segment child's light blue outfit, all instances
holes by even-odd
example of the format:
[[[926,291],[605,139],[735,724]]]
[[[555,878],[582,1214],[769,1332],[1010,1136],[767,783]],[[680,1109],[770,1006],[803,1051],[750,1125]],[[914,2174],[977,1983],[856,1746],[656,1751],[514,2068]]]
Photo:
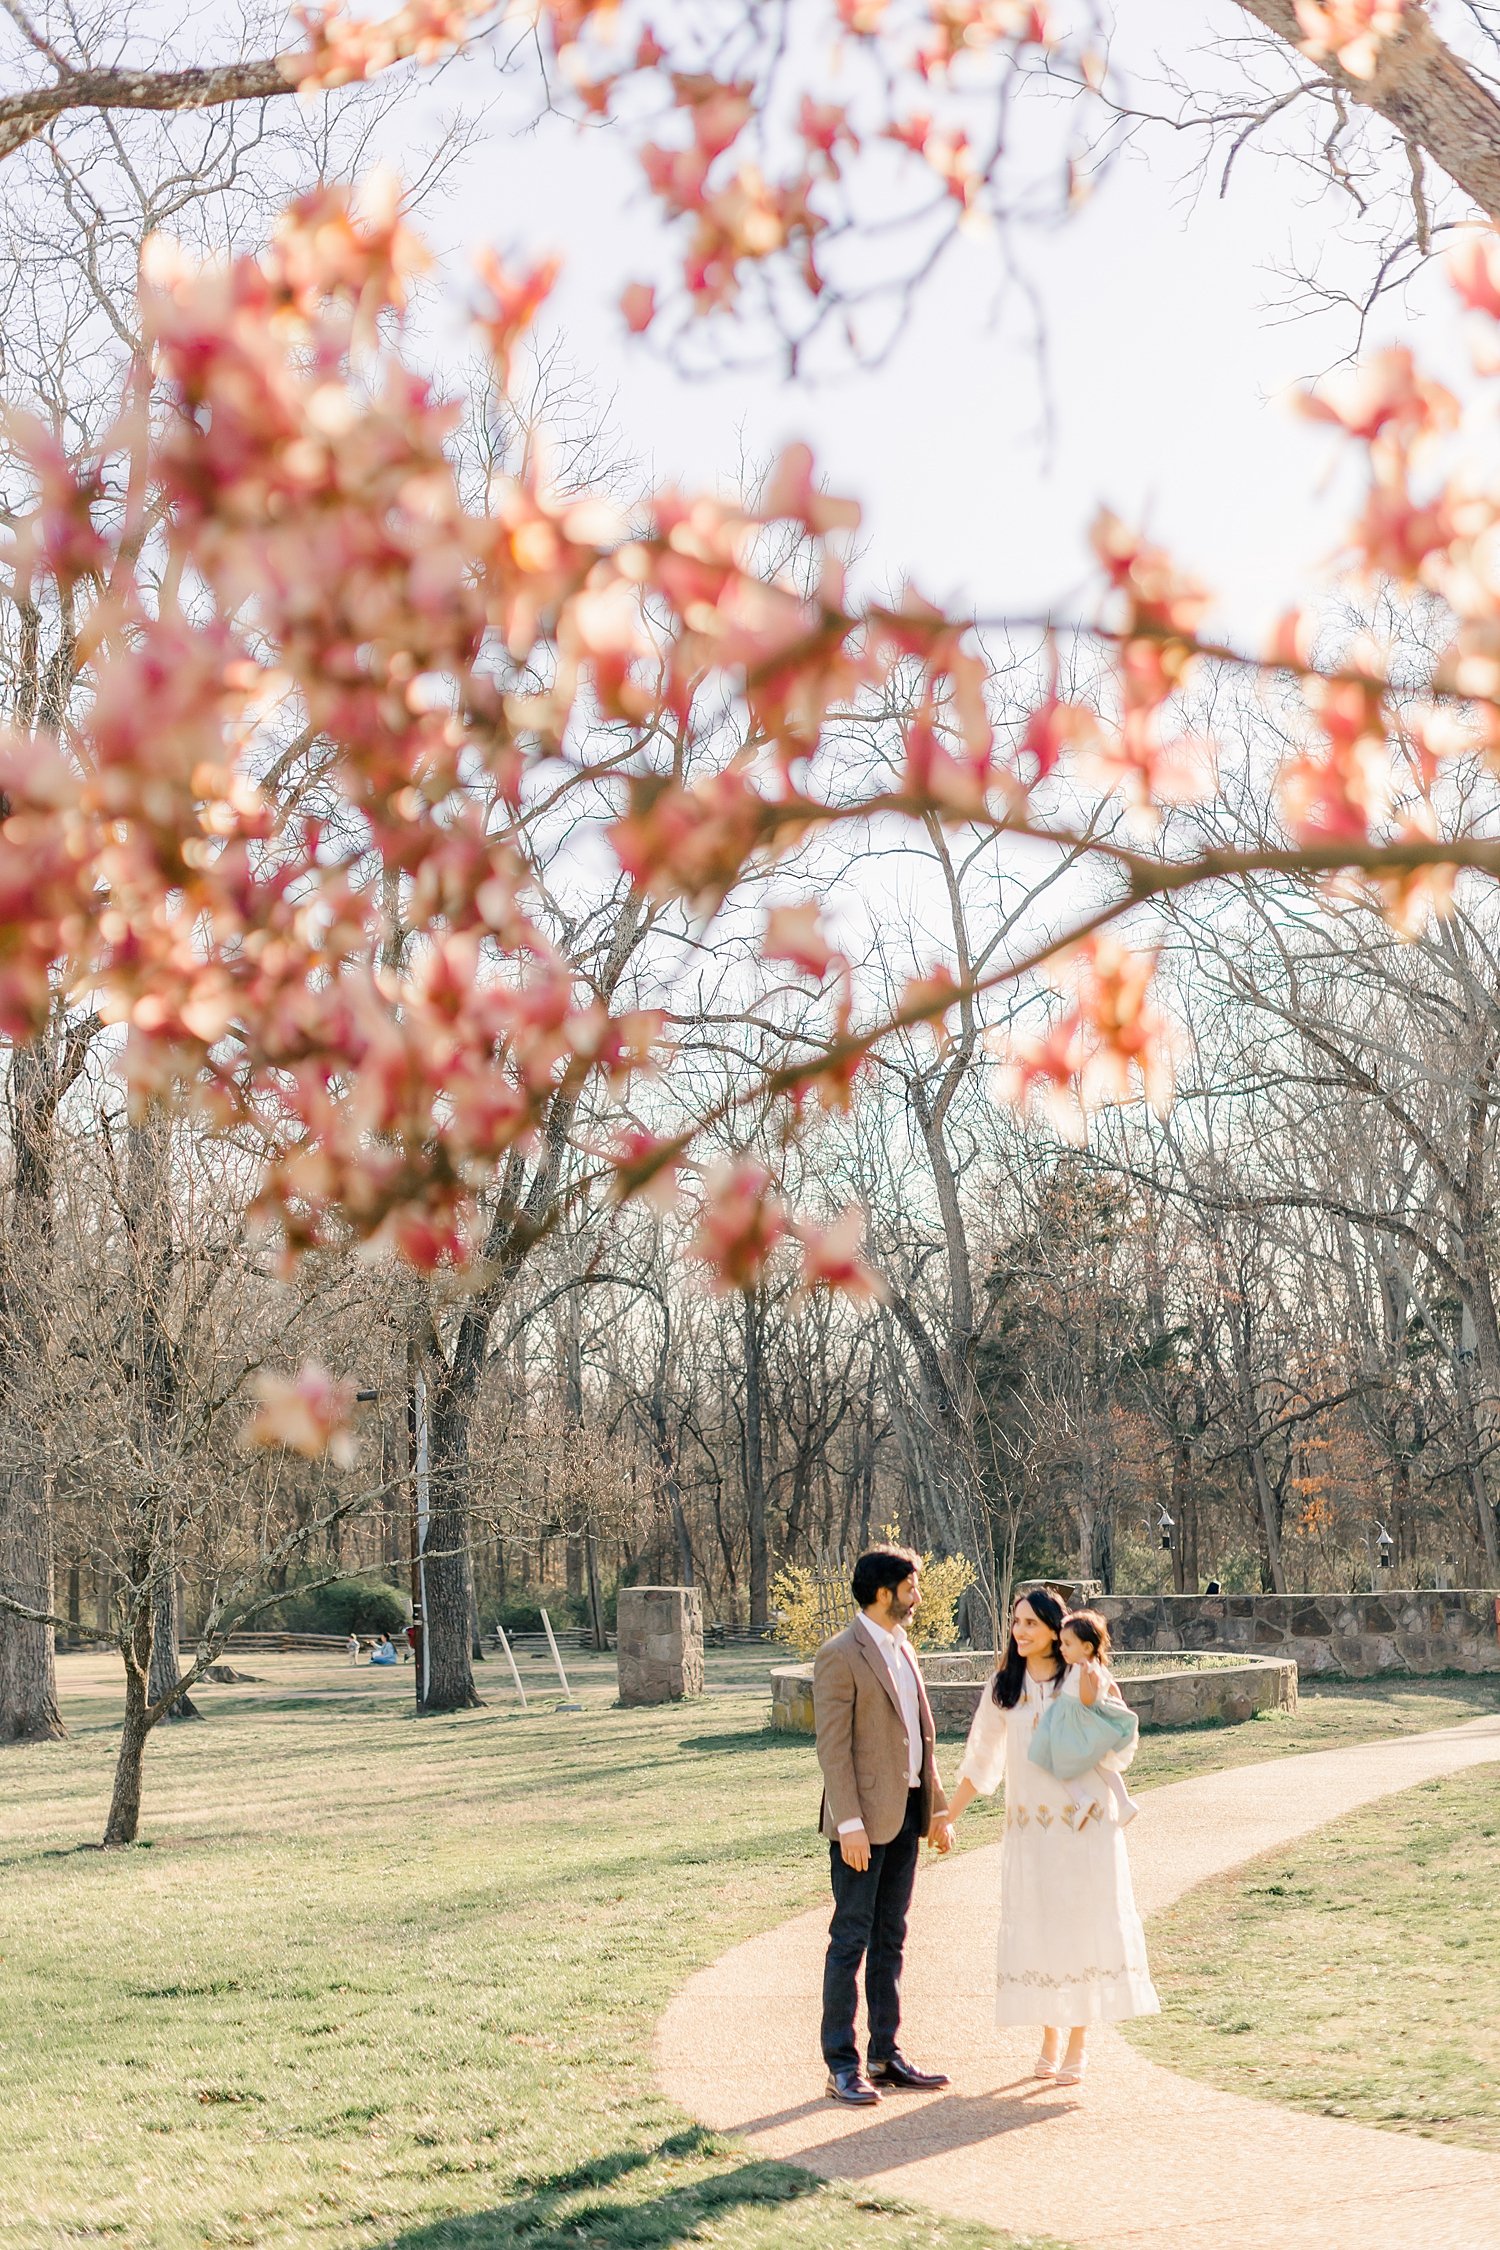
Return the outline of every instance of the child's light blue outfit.
[[[1091,1707],[1081,1701],[1078,1667],[1070,1667],[1059,1692],[1049,1698],[1027,1748],[1030,1760],[1066,1784],[1099,1766],[1118,1773],[1134,1758],[1139,1733],[1139,1720],[1126,1706],[1108,1672],[1099,1671],[1099,1697]]]

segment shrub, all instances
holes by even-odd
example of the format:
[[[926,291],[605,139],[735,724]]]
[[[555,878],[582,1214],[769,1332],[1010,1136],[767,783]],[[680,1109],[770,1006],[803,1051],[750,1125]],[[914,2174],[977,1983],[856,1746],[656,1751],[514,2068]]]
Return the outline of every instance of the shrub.
[[[539,1632],[543,1630],[540,1604],[544,1601],[555,1630],[565,1627],[587,1628],[592,1623],[587,1594],[569,1596],[552,1587],[531,1595],[517,1595],[498,1603],[490,1602],[482,1611],[482,1625],[488,1630],[498,1623],[508,1634]],[[600,1599],[607,1627],[612,1628],[615,1620],[615,1597],[612,1593]]]
[[[269,1622],[290,1631],[366,1635],[400,1632],[408,1622],[409,1604],[398,1591],[382,1580],[358,1577],[335,1580],[323,1585],[292,1590],[269,1615]]]
[[[849,1571],[823,1576],[797,1564],[785,1567],[772,1582],[776,1641],[800,1657],[812,1655],[825,1638],[848,1623],[857,1612],[849,1588]],[[918,1649],[950,1648],[957,1639],[957,1606],[964,1592],[975,1583],[976,1571],[963,1555],[938,1558],[928,1554],[921,1558],[922,1599],[910,1638]],[[879,1536],[883,1542],[904,1545],[895,1527],[886,1527]]]

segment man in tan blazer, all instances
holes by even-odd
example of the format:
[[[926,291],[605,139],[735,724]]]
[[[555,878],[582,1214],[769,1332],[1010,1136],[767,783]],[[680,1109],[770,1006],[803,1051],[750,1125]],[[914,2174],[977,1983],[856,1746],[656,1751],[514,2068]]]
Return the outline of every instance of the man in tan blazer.
[[[818,1756],[824,1782],[820,1829],[829,1840],[834,1907],[824,1977],[822,2041],[830,2097],[855,2105],[875,2103],[884,2089],[932,2090],[949,2084],[946,2075],[918,2070],[898,2051],[899,1987],[907,1920],[920,1846],[948,1805],[935,1764],[934,1728],[927,1697],[905,1629],[920,1603],[919,1557],[889,1546],[864,1553],[855,1565],[851,1588],[861,1615],[819,1648],[813,1671]],[[860,2070],[855,2024],[858,1975],[863,1960],[868,2024],[868,2075]],[[932,1839],[944,1850],[950,1838],[944,1827]]]

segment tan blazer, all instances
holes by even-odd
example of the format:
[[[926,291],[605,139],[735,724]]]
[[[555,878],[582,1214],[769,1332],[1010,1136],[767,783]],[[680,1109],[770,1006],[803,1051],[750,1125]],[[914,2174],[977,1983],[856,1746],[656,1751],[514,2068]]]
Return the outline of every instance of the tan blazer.
[[[899,1834],[907,1814],[907,1737],[898,1694],[881,1652],[856,1622],[827,1640],[816,1653],[813,1682],[817,1751],[825,1785],[819,1821],[823,1835],[836,1840],[840,1823],[861,1819],[872,1844],[887,1844]],[[919,1709],[922,1738],[922,1822],[924,1833],[935,1813],[947,1809],[947,1800],[936,1768],[933,1720],[918,1668]]]

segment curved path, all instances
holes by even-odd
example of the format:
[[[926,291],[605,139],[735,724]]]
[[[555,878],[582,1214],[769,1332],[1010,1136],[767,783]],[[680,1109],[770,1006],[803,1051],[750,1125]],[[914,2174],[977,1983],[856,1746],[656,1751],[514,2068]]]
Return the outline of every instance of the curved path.
[[[823,2098],[818,2051],[819,1988],[828,1909],[821,1907],[735,1949],[691,1979],[659,2024],[655,2056],[663,2089],[701,2123],[740,2136],[754,2152],[1014,2232],[1107,2238],[1112,2250],[1397,2250],[1483,2250],[1500,2243],[1500,2157],[1225,2094],[1151,2064],[1113,2030],[1094,2034],[1086,2100],[1026,2076],[1037,2034],[993,2027],[992,1987],[1000,1845],[924,1865],[918,1883],[902,1998],[911,2054],[950,2071],[954,2085],[942,2094],[888,2098],[877,2111],[842,2110]],[[1500,1715],[1440,1732],[1297,1756],[1167,1785],[1148,1793],[1129,1837],[1138,1901],[1149,1917],[1194,1885],[1387,1795],[1500,1757]]]

